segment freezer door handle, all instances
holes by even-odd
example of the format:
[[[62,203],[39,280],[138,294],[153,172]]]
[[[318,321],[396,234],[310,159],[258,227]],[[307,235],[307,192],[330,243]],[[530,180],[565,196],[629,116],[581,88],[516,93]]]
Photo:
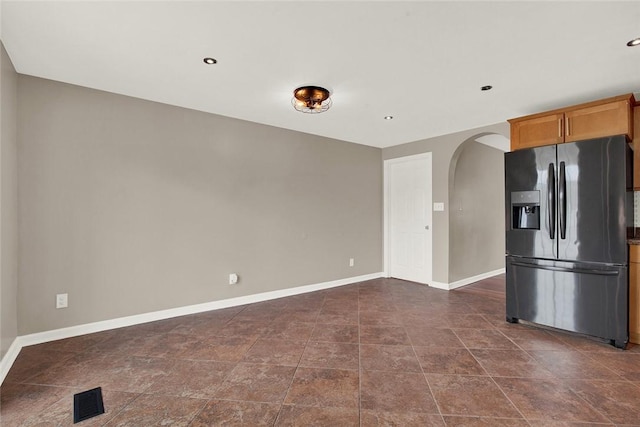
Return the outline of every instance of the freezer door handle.
[[[560,236],[561,240],[566,238],[566,217],[567,213],[566,206],[566,185],[565,162],[563,161],[559,164],[558,194],[559,226]]]
[[[511,262],[511,265],[516,266],[545,270],[561,272],[588,274],[607,276],[615,276],[619,275],[619,270],[596,270],[592,269],[570,268],[543,265],[526,263],[522,262]]]
[[[548,204],[547,208],[549,228],[549,235],[550,239],[555,239],[556,219],[556,204],[555,173],[554,164],[550,162],[548,169],[547,194]]]

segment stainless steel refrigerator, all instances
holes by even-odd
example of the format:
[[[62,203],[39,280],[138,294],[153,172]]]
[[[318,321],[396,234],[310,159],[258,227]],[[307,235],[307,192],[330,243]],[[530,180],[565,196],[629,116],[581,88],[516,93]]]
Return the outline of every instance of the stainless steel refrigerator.
[[[519,150],[505,154],[506,240],[506,315],[509,322],[526,321],[607,339],[617,347],[623,348],[628,340],[628,254],[627,244],[628,230],[633,224],[633,200],[631,151],[623,135],[611,137]]]

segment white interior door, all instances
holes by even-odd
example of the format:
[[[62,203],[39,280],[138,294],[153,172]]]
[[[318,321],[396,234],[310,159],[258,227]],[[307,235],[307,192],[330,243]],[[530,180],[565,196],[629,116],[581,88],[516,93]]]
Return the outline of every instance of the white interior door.
[[[386,195],[385,199],[386,225],[386,263],[388,276],[423,283],[429,283],[432,278],[432,160],[431,152],[420,155],[388,160],[385,163]]]

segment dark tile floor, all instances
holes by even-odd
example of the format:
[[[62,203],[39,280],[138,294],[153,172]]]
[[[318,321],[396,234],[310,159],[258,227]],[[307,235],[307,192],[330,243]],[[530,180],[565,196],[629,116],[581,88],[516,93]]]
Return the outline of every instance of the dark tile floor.
[[[632,346],[625,352],[587,338],[521,325],[511,325],[504,321],[504,276],[499,276],[450,292],[394,279],[380,279],[323,291],[104,332],[23,348],[0,390],[1,426],[72,426],[73,393],[102,386],[106,413],[78,425],[137,426],[287,425],[310,426],[544,426],[640,425],[640,347]]]

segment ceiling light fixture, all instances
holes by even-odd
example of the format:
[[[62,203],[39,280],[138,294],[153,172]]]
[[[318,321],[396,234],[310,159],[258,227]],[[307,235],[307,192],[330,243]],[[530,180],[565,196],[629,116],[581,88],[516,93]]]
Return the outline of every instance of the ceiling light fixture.
[[[389,115],[388,116],[384,116],[384,120],[391,120],[395,117]]]
[[[486,85],[481,87],[481,91],[487,91],[492,89],[492,86],[490,85]]]
[[[297,111],[314,114],[326,111],[331,107],[332,103],[329,90],[316,86],[304,86],[298,88],[293,91],[293,97],[291,101],[293,106]]]
[[[628,43],[627,41],[627,46],[631,47],[640,45],[640,37],[629,41]]]
[[[214,58],[209,57],[205,57],[203,60],[204,63],[210,65],[217,64],[217,60]]]

